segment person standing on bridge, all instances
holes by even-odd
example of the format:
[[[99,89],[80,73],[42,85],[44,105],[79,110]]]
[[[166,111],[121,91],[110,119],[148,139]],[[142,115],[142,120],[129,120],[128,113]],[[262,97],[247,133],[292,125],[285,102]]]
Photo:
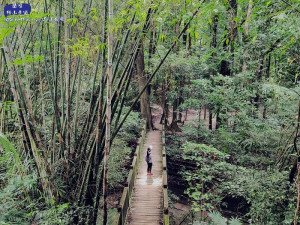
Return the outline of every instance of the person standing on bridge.
[[[152,171],[152,162],[153,164],[152,160],[152,156],[151,149],[152,151],[152,146],[149,146],[147,149],[146,161],[147,163],[147,175],[153,175],[151,171]]]

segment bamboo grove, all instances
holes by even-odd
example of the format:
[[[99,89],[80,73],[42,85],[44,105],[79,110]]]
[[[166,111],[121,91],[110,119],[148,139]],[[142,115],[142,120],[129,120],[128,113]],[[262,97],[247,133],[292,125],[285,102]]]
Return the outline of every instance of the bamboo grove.
[[[122,112],[139,47],[151,27],[151,18],[157,13],[160,2],[154,3],[149,1],[142,4],[138,2],[122,2],[122,18],[112,19],[112,1],[105,1],[97,3],[90,0],[78,2],[72,1],[64,1],[50,2],[46,0],[42,2],[30,2],[40,11],[29,15],[33,18],[52,16],[64,17],[65,21],[57,21],[53,23],[20,23],[16,22],[7,24],[1,28],[3,36],[1,54],[1,68],[3,68],[3,78],[8,78],[1,86],[2,101],[11,101],[16,102],[18,109],[17,116],[21,127],[22,143],[25,153],[32,157],[40,178],[40,183],[48,201],[54,202],[73,201],[79,206],[92,206],[91,214],[78,216],[78,220],[88,220],[90,224],[96,222],[102,187],[102,181],[107,183],[107,174],[103,172],[103,158],[106,170],[109,150],[109,146],[141,95],[153,78],[175,44],[170,49],[132,104],[126,115],[121,117]],[[61,187],[55,184],[54,169],[58,165],[62,167],[60,176],[65,180],[65,186]],[[88,81],[89,86],[84,86],[82,80],[84,75]],[[29,54],[32,59],[28,62],[24,62]],[[43,60],[36,60],[37,54]],[[20,64],[16,63],[18,59],[22,60]],[[103,195],[107,197],[107,189]],[[51,115],[50,120],[45,117]],[[1,128],[5,130],[5,123]],[[103,184],[104,189],[108,184]],[[64,193],[70,193],[67,197]],[[50,135],[46,133],[49,129]]]
[[[187,77],[181,80],[173,77],[170,66],[168,72],[164,66],[169,56],[183,49],[190,58],[203,50],[191,50],[194,46],[209,46],[208,53],[203,55],[201,60],[208,58],[212,66],[207,69],[211,89],[205,89],[207,85],[200,87],[212,96],[217,83],[213,78],[220,74],[229,77],[251,69],[255,77],[247,80],[246,86],[270,77],[272,61],[275,66],[281,63],[271,58],[273,53],[279,49],[283,52],[299,49],[299,34],[295,28],[283,30],[269,40],[264,39],[264,35],[251,33],[251,24],[255,23],[254,14],[258,12],[261,4],[265,7],[272,5],[278,8],[277,19],[284,13],[289,14],[294,22],[299,14],[297,1],[275,1],[237,0],[212,1],[196,0],[128,0],[103,0],[99,1],[87,0],[78,1],[70,0],[45,1],[27,0],[33,9],[30,15],[16,17],[30,18],[31,22],[17,20],[6,22],[3,15],[0,26],[0,42],[1,46],[0,61],[0,133],[12,134],[10,139],[19,145],[21,150],[17,153],[4,136],[0,136],[0,142],[5,144],[13,152],[17,173],[22,177],[33,170],[37,172],[40,192],[36,196],[26,193],[24,199],[30,200],[39,196],[45,205],[54,207],[59,204],[71,203],[74,210],[73,224],[96,224],[100,213],[104,224],[108,223],[108,169],[110,149],[128,117],[140,104],[142,117],[147,121],[147,128],[152,129],[149,94],[151,84],[160,90],[159,99],[164,115],[168,114],[168,107],[173,107],[172,121],[168,123],[170,131],[180,131],[177,125],[177,111],[182,118],[183,91],[179,89],[192,84],[193,75],[181,74]],[[201,102],[205,98],[201,95],[196,104],[200,112],[203,105],[209,110],[209,129],[212,130],[214,114],[216,117],[216,129],[227,122],[220,116],[223,112],[219,103]],[[294,137],[294,145],[298,158],[294,160],[290,175],[290,181],[299,180],[299,151],[296,140],[299,136],[299,114]],[[259,109],[261,98],[258,94],[250,97],[254,108]],[[295,65],[299,58],[292,56],[297,59],[287,59],[292,70],[299,72]],[[299,82],[299,74],[294,77],[283,77],[281,81],[292,80],[293,85]],[[255,48],[248,47],[260,37],[265,44]],[[238,42],[243,43],[241,56],[236,56]],[[251,55],[256,55],[250,64],[245,57]],[[282,166],[291,159],[282,157]],[[188,98],[197,95],[196,91],[184,97]],[[7,0],[2,0],[1,5],[12,4]],[[26,168],[21,159],[31,165]],[[168,97],[168,92],[174,95],[174,99]],[[142,74],[137,82],[135,79],[138,74]],[[271,23],[272,18],[265,17]],[[143,63],[147,56],[147,64]]]

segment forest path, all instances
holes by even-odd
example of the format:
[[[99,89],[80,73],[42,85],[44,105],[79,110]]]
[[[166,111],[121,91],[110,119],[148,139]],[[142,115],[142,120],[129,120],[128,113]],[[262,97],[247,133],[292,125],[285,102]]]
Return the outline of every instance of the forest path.
[[[158,225],[162,224],[162,170],[163,172],[162,163],[162,155],[161,136],[161,132],[162,126],[160,123],[159,125],[160,119],[156,118],[154,120],[154,125],[157,130],[149,131],[147,134],[145,145],[143,147],[141,161],[138,172],[134,189],[132,196],[126,224],[139,225],[145,224],[150,225]],[[147,175],[147,164],[145,160],[146,150],[149,145],[152,145],[152,149],[153,163],[152,171],[153,175]]]

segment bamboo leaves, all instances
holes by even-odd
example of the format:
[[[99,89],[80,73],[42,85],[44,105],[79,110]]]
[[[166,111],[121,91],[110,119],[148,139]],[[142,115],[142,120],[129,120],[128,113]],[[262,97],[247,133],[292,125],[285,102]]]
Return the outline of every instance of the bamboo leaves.
[[[90,49],[90,45],[87,37],[81,37],[83,38],[78,38],[77,41],[73,45],[69,45],[69,49],[70,49],[72,54],[75,56],[79,55],[84,57],[84,58],[88,57],[91,53]]]
[[[35,11],[44,11],[43,15],[56,15],[65,17],[67,21],[57,23],[43,22],[20,27],[16,35],[12,33],[6,37],[6,45],[3,50],[8,62],[6,75],[9,79],[11,90],[10,96],[19,106],[19,119],[24,147],[34,160],[36,169],[39,173],[42,187],[49,199],[57,197],[58,189],[61,194],[74,190],[69,196],[64,196],[66,201],[75,201],[81,207],[90,206],[94,207],[93,216],[79,215],[86,219],[96,221],[100,202],[102,177],[107,180],[107,175],[103,174],[108,167],[108,156],[113,139],[118,132],[132,108],[123,116],[132,95],[132,82],[134,75],[139,42],[147,43],[147,36],[150,27],[155,32],[155,25],[151,21],[162,9],[158,7],[162,1],[130,1],[116,7],[116,16],[112,18],[113,5],[111,0],[109,6],[89,0],[78,2],[60,0],[56,2],[46,0],[39,3]],[[62,191],[51,179],[58,176],[66,185]],[[62,164],[63,172],[57,173],[57,164]],[[163,42],[167,42],[167,32],[163,32]],[[106,167],[102,168],[104,155]],[[104,185],[105,197],[108,192]],[[148,86],[155,73],[144,88]],[[153,40],[154,46],[158,40]],[[101,35],[100,29],[104,31]],[[154,39],[158,38],[153,34]]]
[[[4,134],[0,133],[0,143],[4,148],[4,149],[7,153],[11,153],[13,156],[15,163],[15,164],[17,167],[20,174],[24,173],[22,171],[22,167],[21,169],[22,164],[20,160],[19,155],[16,151],[12,143],[8,140]]]
[[[41,61],[43,60],[43,56],[36,56],[36,57],[31,55],[27,55],[23,58],[25,59],[17,58],[16,58],[14,62],[9,63],[6,65],[20,65],[28,63]]]

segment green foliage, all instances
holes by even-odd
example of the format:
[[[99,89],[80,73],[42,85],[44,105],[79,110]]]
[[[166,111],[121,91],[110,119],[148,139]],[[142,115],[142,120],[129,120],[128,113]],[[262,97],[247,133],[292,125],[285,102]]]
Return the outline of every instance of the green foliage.
[[[118,187],[120,183],[123,183],[128,173],[125,167],[124,167],[130,158],[130,154],[132,150],[131,148],[127,147],[127,145],[126,141],[122,140],[123,139],[116,138],[112,146],[110,154],[109,167],[109,171],[110,171],[108,179],[109,185],[110,187],[114,188]]]
[[[234,218],[228,219],[222,216],[220,212],[216,211],[215,211],[208,213],[209,221],[210,222],[206,222],[194,221],[193,225],[241,225],[243,224],[240,219],[236,218]]]
[[[71,220],[70,222],[71,217],[67,211],[69,207],[69,204],[67,203],[59,205],[55,205],[48,209],[44,210],[40,210],[36,212],[30,213],[34,215],[35,213],[35,219],[38,224],[45,224],[49,225],[54,224],[70,224]]]
[[[294,209],[296,202],[296,189],[289,187],[288,176],[288,172],[280,172],[276,170],[259,170],[247,168],[228,163],[229,155],[219,151],[213,147],[202,144],[197,144],[188,142],[183,145],[183,159],[195,163],[195,169],[186,169],[181,172],[184,179],[189,183],[189,188],[185,191],[193,201],[193,210],[200,211],[215,210],[223,204],[223,200],[225,196],[240,197],[244,199],[249,205],[249,212],[245,215],[251,217],[250,221],[259,224],[272,224],[280,222],[282,224],[289,224],[292,222]],[[289,197],[289,203],[285,200]]]
[[[195,210],[219,210],[225,202],[225,196],[240,198],[248,204],[244,214],[250,218],[250,222],[260,224],[291,224],[295,205],[295,188],[287,182],[288,173],[294,154],[291,140],[294,134],[299,88],[299,30],[298,1],[252,1],[252,14],[247,15],[249,1],[237,0],[237,11],[235,15],[231,3],[236,1],[210,1],[172,0],[156,1],[131,0],[114,2],[114,20],[109,22],[108,30],[114,32],[113,69],[120,58],[113,86],[118,98],[124,93],[117,90],[119,76],[122,72],[135,41],[142,36],[141,31],[145,24],[149,7],[151,7],[151,19],[143,41],[145,52],[145,71],[147,75],[153,71],[175,40],[176,45],[152,84],[157,96],[151,96],[159,103],[162,90],[166,95],[166,101],[170,106],[180,95],[185,101],[178,110],[195,109],[198,113],[203,106],[220,119],[219,129],[210,132],[199,118],[183,127],[183,134],[170,137],[167,149],[169,159],[174,161],[182,159],[196,168],[182,168],[181,175],[189,186],[187,193],[193,201]],[[0,55],[1,85],[1,130],[5,132],[13,144],[0,134],[0,141],[4,147],[0,152],[0,200],[1,204],[0,215],[3,224],[21,224],[35,222],[39,224],[63,224],[72,223],[69,217],[92,210],[88,207],[76,208],[66,202],[55,203],[50,207],[40,191],[36,168],[31,159],[18,144],[22,139],[17,121],[18,108],[9,105],[14,97],[10,89],[16,87],[19,96],[28,107],[23,115],[28,121],[31,130],[40,134],[40,143],[46,150],[44,157],[51,167],[55,188],[64,199],[77,197],[77,193],[67,196],[68,190],[75,190],[73,181],[67,186],[64,150],[68,147],[76,153],[75,166],[69,170],[69,175],[78,181],[75,186],[87,183],[87,193],[93,193],[94,179],[92,183],[81,181],[83,168],[95,141],[97,111],[95,106],[99,102],[93,97],[98,97],[97,86],[106,69],[104,36],[102,32],[104,25],[104,3],[96,1],[79,1],[65,8],[58,4],[45,5],[46,1],[32,1],[34,7],[31,14],[23,17],[37,20],[42,17],[54,17],[66,12],[67,20],[63,23],[50,23],[35,24],[35,20],[25,27],[21,21],[6,23],[1,17],[0,34],[0,44],[4,44],[4,54]],[[126,179],[126,170],[139,130],[139,113],[131,113],[121,130],[117,135],[112,146],[109,165],[109,188],[115,188]],[[200,5],[200,10],[187,29],[187,47],[176,37]],[[137,94],[138,84],[134,80],[129,86],[124,105],[130,105]],[[231,76],[220,75],[223,61],[228,62]],[[13,78],[6,68],[13,65],[18,82],[7,84]],[[214,19],[217,15],[216,47],[212,47]],[[67,113],[68,105],[66,89],[69,84],[71,91],[70,117]],[[65,140],[69,121],[72,125],[70,144]],[[226,220],[216,213],[211,215],[220,225]],[[154,49],[148,49],[150,33],[153,37]],[[64,55],[64,48],[71,50],[67,60]],[[123,38],[128,29],[130,32],[126,44]],[[41,46],[45,52],[43,57],[36,55],[42,52]],[[136,20],[128,24],[134,14]],[[66,69],[70,71],[70,80],[67,76]],[[76,148],[82,140],[82,148]],[[246,33],[246,22],[250,32]],[[18,39],[25,45],[20,47]],[[25,52],[25,57],[21,57],[21,51]],[[160,90],[163,81],[166,86]],[[239,224],[234,219],[231,224]],[[29,110],[32,105],[32,116]],[[79,135],[85,138],[78,140]],[[123,52],[117,51],[124,47]],[[117,121],[112,121],[113,127]],[[19,84],[23,84],[22,91]],[[58,127],[59,120],[61,132]],[[52,119],[57,115],[57,120]]]
[[[36,62],[41,61],[43,60],[43,56],[39,56],[35,57],[31,55],[26,55],[24,59],[15,59],[15,61],[11,63],[6,64],[9,65],[20,65],[28,63]]]
[[[132,147],[136,141],[138,135],[140,131],[140,124],[139,113],[135,112],[131,112],[117,136],[114,141],[111,150],[109,160],[109,170],[108,183],[111,188],[118,188],[120,184],[126,180],[128,173],[126,167],[129,163],[130,157],[135,149]],[[129,109],[125,106],[125,112]]]
[[[4,134],[0,133],[0,144],[4,147],[5,153],[4,152],[2,160],[9,159],[11,157],[13,157],[15,164],[19,170],[20,173],[21,171],[21,162],[19,156],[11,142],[8,140]]]
[[[81,38],[78,38],[77,41],[74,41],[74,44],[68,46],[71,51],[71,53],[75,56],[79,55],[85,57],[87,57],[89,52],[90,54],[91,52],[90,45],[87,38],[85,37]]]
[[[127,120],[125,121],[123,126],[117,136],[130,143],[136,141],[136,136],[139,134],[140,130],[140,123],[141,121],[139,117],[139,113],[137,112],[131,112],[127,118]],[[123,112],[128,112],[126,111],[130,108],[125,106]],[[122,119],[122,114],[121,117]]]
[[[288,179],[288,172],[279,172],[275,170],[264,171],[252,170],[241,168],[242,169],[232,174],[234,180],[228,180],[222,184],[222,191],[234,196],[243,196],[251,206],[249,213],[245,214],[250,217],[252,222],[263,224],[274,224],[281,220],[281,224],[291,224],[293,217],[294,207],[296,203],[296,194],[294,188],[290,189]],[[289,198],[290,202],[287,206],[286,198]]]
[[[216,225],[242,225],[242,223],[239,219],[235,218],[233,218],[228,221],[226,218],[222,217],[222,215],[218,212],[211,212],[213,213],[209,213],[209,218],[211,219],[211,223],[209,224]]]
[[[227,170],[227,166],[225,160],[229,156],[210,146],[203,144],[197,144],[188,142],[183,145],[183,159],[190,161],[195,163],[195,170],[188,170],[182,171],[183,177],[189,184],[189,188],[185,191],[193,201],[193,209],[196,211],[207,211],[213,210],[215,204],[220,204],[221,200],[220,196],[215,195],[214,189],[218,188],[218,183],[222,181]]]
[[[211,218],[212,222],[211,222],[212,224],[227,225],[227,219],[226,219],[223,217],[222,216],[219,212],[215,212],[213,213],[209,213],[209,217]]]
[[[174,203],[178,201],[179,199],[179,197],[170,190],[168,190],[168,203],[170,208],[173,208],[174,207]]]
[[[30,161],[27,169],[22,165],[17,151],[14,147],[3,134],[0,134],[0,142],[3,146],[5,151],[0,152],[0,183],[1,187],[0,192],[0,224],[29,224],[32,219],[36,220],[40,224],[67,224],[71,217],[66,216],[66,211],[68,208],[68,203],[60,205],[55,204],[51,207],[45,203],[45,199],[42,192],[40,192],[38,184],[38,177],[35,171],[29,174],[25,174],[26,170],[32,166]],[[18,168],[18,174],[13,170],[14,166]]]

